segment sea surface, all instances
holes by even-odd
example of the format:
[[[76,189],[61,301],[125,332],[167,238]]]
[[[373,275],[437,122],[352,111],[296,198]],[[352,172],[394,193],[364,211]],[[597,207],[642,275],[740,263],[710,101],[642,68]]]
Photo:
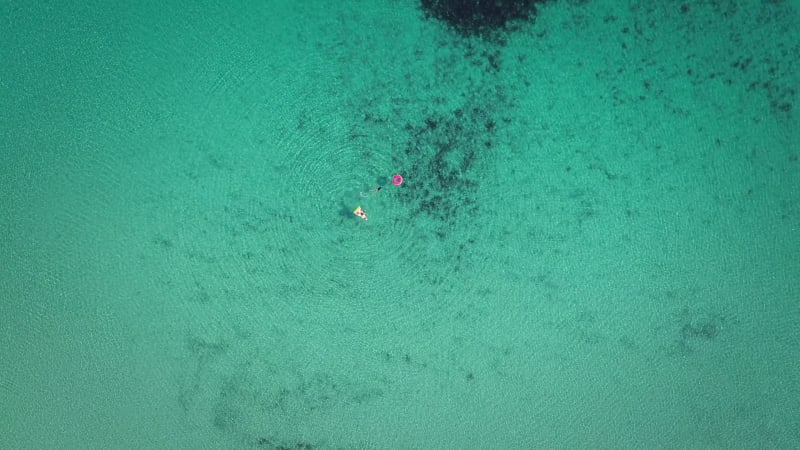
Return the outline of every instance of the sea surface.
[[[452,27],[411,0],[215,2],[174,1],[3,2],[0,6],[0,419],[0,449],[146,448],[277,449],[799,448],[800,435],[800,2],[796,1],[715,1],[565,0],[538,2],[529,17],[494,30]],[[352,214],[360,205],[368,220]]]

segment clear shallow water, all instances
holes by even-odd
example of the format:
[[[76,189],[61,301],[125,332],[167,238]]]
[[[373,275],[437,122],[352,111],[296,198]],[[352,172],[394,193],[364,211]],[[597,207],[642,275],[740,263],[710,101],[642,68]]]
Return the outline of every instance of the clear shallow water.
[[[561,2],[540,7],[535,26],[515,31],[503,43],[461,38],[422,16],[413,4],[295,6],[287,4],[266,9],[163,4],[112,10],[102,4],[76,8],[3,6],[2,130],[2,293],[3,355],[3,447],[185,447],[444,448],[797,446],[797,379],[798,215],[797,24],[797,6],[789,2],[650,7],[634,3],[594,2],[579,6]],[[359,203],[370,213],[366,223],[351,214]],[[406,177],[400,188],[388,182],[395,172]],[[360,196],[381,184],[379,195]]]

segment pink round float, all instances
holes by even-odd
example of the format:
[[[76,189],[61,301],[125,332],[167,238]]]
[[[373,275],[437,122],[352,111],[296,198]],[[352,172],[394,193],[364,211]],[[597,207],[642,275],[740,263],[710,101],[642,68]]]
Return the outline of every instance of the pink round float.
[[[403,177],[399,174],[395,174],[392,179],[392,183],[396,186],[400,186],[403,182]]]

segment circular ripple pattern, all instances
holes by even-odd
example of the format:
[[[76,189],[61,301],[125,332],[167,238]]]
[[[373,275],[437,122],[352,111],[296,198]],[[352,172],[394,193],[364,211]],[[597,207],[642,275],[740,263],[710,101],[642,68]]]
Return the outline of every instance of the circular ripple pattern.
[[[362,137],[349,136],[337,129],[335,121],[328,121],[321,115],[309,115],[308,121],[301,129],[285,134],[286,138],[282,143],[287,153],[282,169],[285,175],[280,190],[280,213],[271,223],[270,233],[279,249],[281,278],[286,280],[286,295],[334,296],[340,298],[353,297],[356,302],[363,298],[375,299],[375,293],[396,291],[395,285],[405,279],[397,270],[403,266],[391,260],[407,255],[414,241],[413,230],[409,222],[402,220],[409,214],[399,199],[398,187],[392,186],[390,180],[394,173],[389,149]],[[362,221],[351,212],[360,204],[368,213],[369,221]],[[367,292],[371,295],[352,296],[354,292]],[[381,185],[380,193],[372,190]]]

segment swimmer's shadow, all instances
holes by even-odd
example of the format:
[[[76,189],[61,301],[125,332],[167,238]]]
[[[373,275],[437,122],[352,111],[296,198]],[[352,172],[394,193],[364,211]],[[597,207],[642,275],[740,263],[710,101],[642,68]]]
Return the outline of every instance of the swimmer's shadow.
[[[353,215],[352,211],[356,208],[355,207],[349,208],[343,201],[340,206],[339,213],[338,215],[343,218],[349,218]]]

